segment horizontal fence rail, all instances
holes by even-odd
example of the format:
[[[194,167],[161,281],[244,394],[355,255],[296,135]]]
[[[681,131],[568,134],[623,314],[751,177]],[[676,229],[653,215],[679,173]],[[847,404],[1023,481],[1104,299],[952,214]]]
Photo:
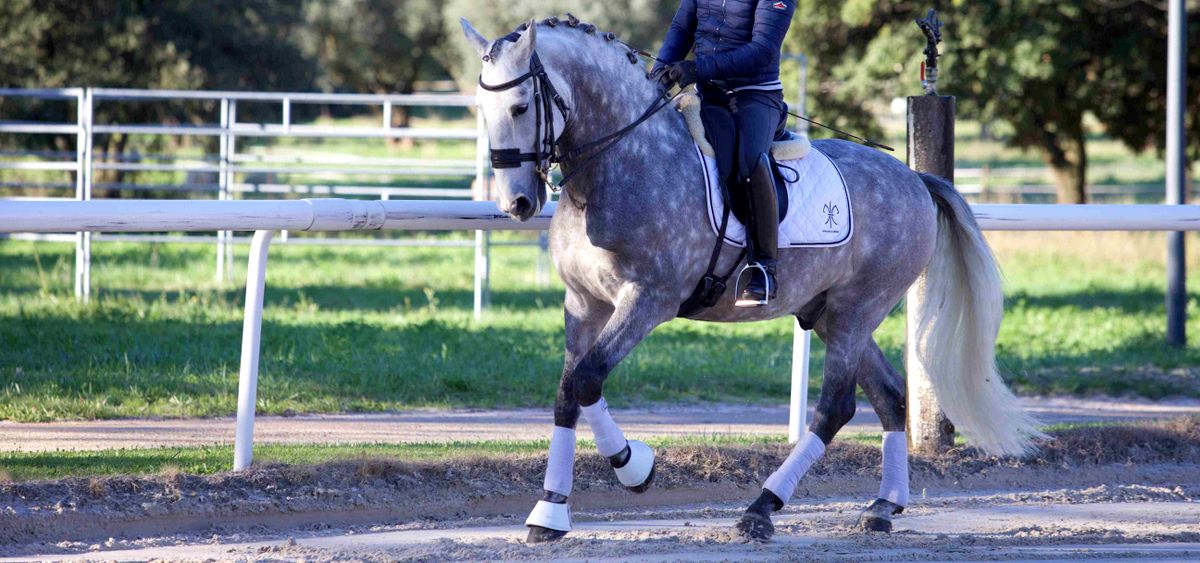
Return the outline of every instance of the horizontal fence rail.
[[[545,230],[558,202],[549,202],[538,216],[525,223],[513,221],[490,201],[402,200],[355,200],[328,198],[295,200],[243,200],[239,201],[179,200],[110,200],[76,201],[46,200],[0,201],[0,232],[19,233],[121,232],[298,230],[303,231],[406,230]],[[1140,204],[1080,205],[1036,204],[976,204],[970,205],[980,226],[986,230],[1015,231],[1200,231],[1200,206]]]
[[[95,200],[87,202],[69,201],[0,201],[0,232],[66,233],[79,231],[96,232],[155,232],[292,230],[301,231],[432,230],[546,230],[556,205],[551,201],[539,215],[524,223],[512,220],[491,201],[399,200],[356,200],[329,198],[295,200],[202,201],[182,200]]]

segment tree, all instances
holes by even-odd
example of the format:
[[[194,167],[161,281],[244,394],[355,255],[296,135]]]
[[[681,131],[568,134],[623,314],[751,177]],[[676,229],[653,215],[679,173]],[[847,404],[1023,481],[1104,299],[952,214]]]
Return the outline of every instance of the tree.
[[[412,93],[418,80],[432,76],[445,76],[445,72],[433,57],[434,50],[445,41],[441,3],[417,0],[315,0],[306,7],[308,24],[306,48],[321,66],[320,84],[323,90],[383,93]],[[401,105],[393,114],[400,126],[407,126],[407,113]]]
[[[68,0],[7,0],[0,4],[0,73],[6,85],[36,88],[76,87],[83,86],[161,89],[221,89],[234,90],[311,89],[313,68],[290,38],[303,21],[298,0],[181,0],[174,2],[155,2],[147,0],[99,0],[85,3]],[[97,122],[136,123],[215,122],[216,104],[106,103],[95,106]],[[0,112],[8,119],[74,121],[74,109],[62,104],[24,104],[11,98],[0,100]],[[27,136],[17,139],[26,149],[51,147],[62,150],[75,146],[72,136]],[[127,135],[97,135],[96,144],[102,156],[122,154],[131,138]],[[120,171],[106,180],[120,180]]]

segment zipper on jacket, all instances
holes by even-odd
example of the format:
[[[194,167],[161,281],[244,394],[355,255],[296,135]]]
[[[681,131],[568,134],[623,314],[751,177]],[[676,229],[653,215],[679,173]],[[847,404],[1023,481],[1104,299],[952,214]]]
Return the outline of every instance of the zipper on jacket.
[[[721,22],[718,26],[715,34],[716,36],[716,41],[712,49],[712,53],[713,55],[717,54],[717,49],[722,40],[721,31],[727,19],[727,0],[722,0],[722,18]]]

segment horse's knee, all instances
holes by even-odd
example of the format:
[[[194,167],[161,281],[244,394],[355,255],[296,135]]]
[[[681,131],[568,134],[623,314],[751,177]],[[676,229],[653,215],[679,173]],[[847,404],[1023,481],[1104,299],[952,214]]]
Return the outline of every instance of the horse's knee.
[[[823,401],[819,403],[809,429],[820,438],[824,443],[829,444],[839,430],[853,419],[856,411],[856,404],[853,393],[845,393],[835,399],[827,402]]]
[[[603,384],[607,371],[601,363],[590,358],[584,358],[575,368],[569,376],[571,388],[578,405],[592,405],[601,399],[602,395]]]

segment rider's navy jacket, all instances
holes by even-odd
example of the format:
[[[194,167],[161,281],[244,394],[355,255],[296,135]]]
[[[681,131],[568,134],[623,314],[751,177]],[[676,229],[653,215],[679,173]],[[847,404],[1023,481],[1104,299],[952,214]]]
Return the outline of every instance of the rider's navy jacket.
[[[659,54],[660,59],[669,64],[685,59],[689,51],[695,51],[698,79],[726,89],[757,89],[780,90],[779,69],[782,43],[788,30],[797,0],[682,0],[674,17]]]

